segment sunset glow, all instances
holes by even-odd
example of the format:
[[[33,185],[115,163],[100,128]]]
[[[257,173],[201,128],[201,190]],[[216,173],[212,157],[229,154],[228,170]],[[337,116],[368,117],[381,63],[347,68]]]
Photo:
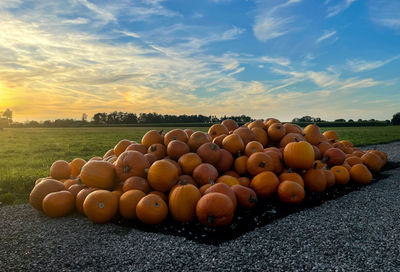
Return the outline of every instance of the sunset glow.
[[[228,1],[173,1],[153,0],[131,1],[95,1],[83,0],[55,1],[39,0],[25,1],[13,0],[0,2],[0,111],[10,108],[16,121],[79,118],[86,112],[90,117],[97,112],[125,111],[137,113],[144,112],[156,112],[164,114],[247,115],[257,118],[276,117],[284,121],[306,115],[317,116],[328,121],[338,118],[388,119],[400,109],[400,20],[400,2],[396,0],[356,1],[342,0],[322,1],[318,0]]]

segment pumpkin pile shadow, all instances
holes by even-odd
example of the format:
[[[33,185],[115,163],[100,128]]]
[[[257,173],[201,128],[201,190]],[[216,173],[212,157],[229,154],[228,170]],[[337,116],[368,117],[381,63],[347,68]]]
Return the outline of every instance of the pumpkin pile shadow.
[[[240,236],[259,227],[263,226],[288,215],[299,211],[317,206],[327,201],[338,198],[351,192],[370,185],[363,185],[352,182],[345,185],[336,185],[322,193],[312,193],[308,192],[303,202],[299,205],[291,205],[280,202],[277,196],[270,199],[261,199],[253,209],[241,209],[239,206],[235,212],[235,216],[231,224],[225,227],[215,228],[206,227],[196,220],[192,222],[183,224],[175,221],[169,216],[162,224],[156,225],[146,225],[137,221],[133,221],[127,220],[119,216],[115,217],[111,222],[122,227],[139,229],[143,231],[185,237],[186,239],[205,244],[218,245],[224,242],[235,239]],[[380,173],[375,174],[371,185],[390,176],[387,171],[400,167],[400,162],[391,162],[389,160]],[[128,231],[124,231],[120,234],[128,235]]]

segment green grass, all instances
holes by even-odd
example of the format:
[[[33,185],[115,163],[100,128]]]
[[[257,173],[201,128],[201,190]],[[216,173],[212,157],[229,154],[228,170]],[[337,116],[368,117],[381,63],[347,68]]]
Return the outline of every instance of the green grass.
[[[103,127],[99,128],[28,128],[0,130],[0,200],[3,204],[24,203],[28,201],[28,197],[34,183],[37,178],[48,176],[51,163],[60,159],[70,161],[77,157],[87,160],[95,156],[101,156],[121,139],[127,139],[139,141],[145,132],[151,129],[161,130],[163,128],[141,127]],[[322,131],[329,130],[334,130],[338,132],[340,138],[352,141],[356,145],[374,144],[400,140],[400,126],[390,126],[388,127],[355,127],[321,128]],[[207,127],[192,127],[193,130],[207,131]],[[168,127],[166,131],[173,129]]]

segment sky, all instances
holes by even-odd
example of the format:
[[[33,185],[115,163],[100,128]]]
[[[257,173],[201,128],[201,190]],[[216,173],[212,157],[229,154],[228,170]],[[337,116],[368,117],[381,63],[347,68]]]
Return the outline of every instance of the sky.
[[[163,114],[246,115],[256,118],[274,117],[284,121],[308,115],[326,120],[345,119],[389,119],[400,110],[400,0],[206,0],[198,1],[176,0],[109,0],[9,0],[0,2],[0,111],[10,108],[16,121],[70,118],[80,119],[83,113],[93,116],[97,112],[125,111],[134,113],[155,112]]]

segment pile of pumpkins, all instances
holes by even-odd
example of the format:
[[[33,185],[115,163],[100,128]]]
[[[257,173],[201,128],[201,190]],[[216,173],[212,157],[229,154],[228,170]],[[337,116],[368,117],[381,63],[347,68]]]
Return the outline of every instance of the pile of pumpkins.
[[[105,223],[118,214],[129,220],[139,220],[146,224],[158,224],[164,221],[169,214],[175,221],[182,222],[198,220],[204,225],[214,227],[229,225],[234,217],[236,207],[249,210],[256,205],[258,199],[278,196],[280,201],[295,205],[301,203],[307,193],[314,192],[320,193],[337,184],[342,185],[351,182],[366,184],[372,182],[372,174],[380,171],[387,161],[387,154],[378,150],[370,150],[364,151],[345,140],[340,140],[335,131],[327,131],[322,134],[319,127],[313,124],[303,128],[295,124],[283,123],[273,118],[251,122],[239,127],[234,120],[228,119],[219,124],[212,124],[207,133],[188,129],[174,129],[164,134],[162,131],[150,130],[143,136],[140,143],[125,139],[120,141],[102,157],[94,157],[87,162],[79,157],[69,162],[60,159],[52,164],[49,177],[38,179],[30,195],[30,205],[51,217],[65,216],[75,210],[96,223]]]

